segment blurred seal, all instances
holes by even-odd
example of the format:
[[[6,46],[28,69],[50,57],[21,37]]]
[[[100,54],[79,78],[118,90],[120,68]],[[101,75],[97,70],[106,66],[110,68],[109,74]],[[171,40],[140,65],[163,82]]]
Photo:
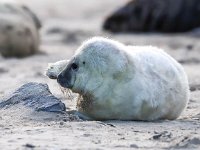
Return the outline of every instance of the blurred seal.
[[[38,18],[28,7],[20,5],[16,3],[0,2],[0,54],[5,57],[23,57],[31,55],[37,53],[39,48],[40,40],[39,34],[39,30],[41,26],[40,20]]]

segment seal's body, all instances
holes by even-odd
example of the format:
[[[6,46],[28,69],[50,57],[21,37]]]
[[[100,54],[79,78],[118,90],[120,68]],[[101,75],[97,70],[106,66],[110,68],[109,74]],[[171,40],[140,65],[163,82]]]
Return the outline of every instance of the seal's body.
[[[146,120],[146,121],[162,119],[176,119],[185,108],[189,98],[189,89],[187,77],[181,65],[170,56],[163,51],[155,47],[147,46],[127,46],[115,41],[103,38],[99,38],[95,37],[85,42],[77,51],[73,58],[69,62],[66,67],[58,76],[57,81],[63,87],[71,89],[72,91],[80,94],[82,98],[79,99],[77,103],[77,108],[79,112],[93,119],[100,120],[120,119],[121,120]]]

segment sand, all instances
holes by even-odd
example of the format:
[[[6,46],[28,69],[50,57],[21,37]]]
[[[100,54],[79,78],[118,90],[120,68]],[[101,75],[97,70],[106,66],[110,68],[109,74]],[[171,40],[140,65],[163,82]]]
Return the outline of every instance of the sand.
[[[81,43],[85,40],[93,36],[102,36],[111,38],[127,44],[138,45],[153,45],[164,49],[177,60],[182,63],[188,75],[189,81],[192,88],[191,97],[187,108],[178,120],[170,121],[144,122],[134,121],[82,121],[73,117],[69,119],[58,115],[42,113],[35,113],[25,109],[14,108],[11,110],[0,110],[0,148],[5,150],[18,149],[42,149],[40,150],[51,149],[155,149],[200,149],[200,54],[200,36],[194,33],[172,34],[145,33],[141,34],[115,34],[107,33],[101,30],[102,23],[105,17],[119,7],[128,2],[123,0],[86,0],[82,1],[78,0],[51,0],[16,0],[21,3],[24,3],[34,10],[41,20],[43,25],[41,32],[41,44],[40,51],[43,53],[21,59],[12,58],[6,59],[0,57],[0,98],[15,90],[23,84],[29,82],[36,82],[47,83],[50,87],[51,92],[63,101],[66,105],[68,109],[75,109],[75,105],[76,101],[65,98],[56,82],[45,77],[44,73],[47,63],[70,58]]]

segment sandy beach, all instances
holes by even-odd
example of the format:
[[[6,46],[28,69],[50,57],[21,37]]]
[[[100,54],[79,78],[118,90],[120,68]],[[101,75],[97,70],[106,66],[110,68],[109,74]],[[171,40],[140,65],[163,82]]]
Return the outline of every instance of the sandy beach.
[[[31,8],[41,20],[43,26],[40,31],[41,37],[41,44],[40,49],[41,53],[21,59],[15,58],[7,58],[0,57],[0,99],[12,92],[25,83],[32,82],[46,83],[49,85],[51,92],[65,103],[68,110],[75,109],[76,100],[66,99],[56,81],[48,79],[44,74],[46,68],[48,63],[70,58],[83,41],[94,36],[101,36],[108,37],[129,45],[151,45],[159,47],[163,49],[182,64],[188,76],[191,92],[191,96],[187,108],[178,120],[168,121],[145,122],[137,121],[83,121],[75,117],[66,118],[57,114],[50,114],[43,112],[30,112],[27,108],[21,109],[17,107],[11,110],[0,110],[0,148],[4,150],[10,150],[33,149],[40,150],[93,149],[181,149],[200,149],[200,34],[194,32],[177,34],[145,33],[129,34],[112,34],[102,30],[102,24],[106,16],[127,2],[127,0],[108,0],[86,0],[82,1],[74,0],[73,1],[67,0],[52,1],[46,0],[17,0],[17,2],[24,4]]]

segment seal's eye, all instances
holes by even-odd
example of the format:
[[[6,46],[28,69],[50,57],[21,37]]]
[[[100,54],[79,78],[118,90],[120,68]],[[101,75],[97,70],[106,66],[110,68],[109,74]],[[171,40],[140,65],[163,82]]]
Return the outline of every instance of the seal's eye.
[[[84,66],[85,65],[85,61],[83,61]]]
[[[73,70],[77,70],[78,69],[78,65],[76,63],[72,63],[71,68]]]

